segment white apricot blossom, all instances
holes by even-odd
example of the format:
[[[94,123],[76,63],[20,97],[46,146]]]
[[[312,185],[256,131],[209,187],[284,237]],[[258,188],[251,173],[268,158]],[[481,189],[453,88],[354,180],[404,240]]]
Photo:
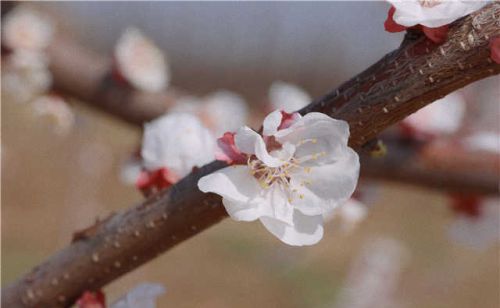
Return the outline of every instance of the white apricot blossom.
[[[323,237],[323,215],[345,202],[353,193],[357,183],[359,168],[359,158],[355,151],[348,147],[349,128],[347,122],[331,118],[324,114],[313,112],[302,117],[297,113],[292,115],[276,111],[266,117],[263,124],[263,136],[245,126],[239,129],[234,136],[234,148],[243,156],[246,163],[227,167],[199,179],[198,186],[201,191],[215,193],[223,196],[223,203],[230,216],[236,221],[251,221],[259,219],[265,228],[285,243],[298,246],[315,244]]]
[[[165,115],[150,122],[145,125],[141,153],[143,160],[144,167],[150,171],[166,168],[177,178],[182,178],[191,172],[193,167],[205,165],[215,159],[215,139],[209,130],[203,126],[201,122],[194,116],[186,113],[175,113]]]
[[[201,98],[190,96],[184,96],[177,100],[176,104],[171,110],[171,112],[186,112],[197,116],[207,128],[209,128],[216,137],[222,136],[224,132],[233,131],[246,124],[248,116],[248,107],[244,99],[238,94],[225,90],[220,90]]]
[[[431,28],[435,28],[449,24],[454,21],[477,10],[486,4],[486,1],[468,0],[387,0],[395,7],[395,11],[393,18],[397,24],[408,27],[414,26],[419,24]]]
[[[54,30],[54,26],[46,17],[27,7],[19,6],[8,13],[4,20],[2,32],[3,37],[2,42],[9,48],[13,50],[25,50],[40,51],[46,48],[49,44],[52,38]]]
[[[443,98],[436,101],[409,116],[402,121],[402,126],[412,131],[418,135],[429,136],[448,135],[457,132],[461,125],[465,115],[466,103],[463,95],[459,92],[453,92]]]
[[[233,131],[246,124],[248,116],[248,107],[244,99],[239,95],[229,91],[221,90],[211,94],[204,99],[204,104],[200,116],[207,127],[211,129],[216,137],[221,137],[225,131]]]
[[[119,39],[115,48],[115,60],[118,71],[122,77],[134,87],[141,91],[154,92],[158,92],[163,90],[168,86],[170,79],[170,73],[168,64],[162,51],[148,38],[139,30],[135,28],[127,28]]]
[[[269,99],[271,106],[272,110],[282,110],[288,113],[295,112],[308,105],[312,100],[309,94],[302,89],[297,86],[285,82],[279,81],[275,81],[271,86],[269,92]]]

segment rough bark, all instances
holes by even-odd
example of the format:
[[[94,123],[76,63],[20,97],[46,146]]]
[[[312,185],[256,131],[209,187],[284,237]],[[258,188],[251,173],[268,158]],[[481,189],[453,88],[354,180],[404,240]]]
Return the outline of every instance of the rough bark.
[[[85,290],[98,289],[174,246],[218,222],[227,216],[218,196],[211,194],[204,194],[197,189],[198,179],[225,166],[222,162],[213,162],[191,174],[169,189],[161,192],[127,211],[115,215],[78,234],[77,239],[70,245],[54,255],[2,291],[2,304],[6,307],[51,307],[68,306]],[[448,40],[440,46],[434,45],[422,37],[407,38],[400,48],[389,54],[365,71],[301,111],[303,113],[318,111],[349,122],[351,129],[350,144],[357,149],[385,128],[431,102],[474,81],[499,73],[500,66],[490,61],[488,43],[491,37],[500,35],[500,28],[497,17],[500,13],[500,3],[493,3],[473,14],[462,19],[451,26]]]

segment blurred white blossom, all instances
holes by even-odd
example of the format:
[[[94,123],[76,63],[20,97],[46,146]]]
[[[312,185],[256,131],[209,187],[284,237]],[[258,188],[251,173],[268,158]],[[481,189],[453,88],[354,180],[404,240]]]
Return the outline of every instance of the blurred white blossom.
[[[215,159],[215,139],[212,134],[195,116],[185,113],[171,113],[158,118],[144,125],[144,132],[142,144],[141,155],[143,159],[144,166],[147,170],[152,171],[163,168],[167,168],[174,177],[181,178],[185,176],[191,172],[193,167],[200,167],[210,162]]]
[[[48,68],[48,58],[42,53],[25,50],[18,50],[9,55],[2,69],[2,92],[6,94],[9,98],[16,102],[24,103],[32,100],[39,95],[43,94],[49,90],[52,84],[52,76]]]
[[[287,83],[280,81],[275,81],[271,86],[269,92],[269,99],[271,106],[272,110],[282,110],[288,113],[291,113],[297,111],[311,103],[312,100],[309,94],[302,89],[297,86]]]
[[[201,117],[204,122],[213,132],[216,137],[221,137],[226,131],[233,131],[246,124],[248,115],[248,108],[246,103],[242,97],[232,92],[221,90],[207,96],[204,100],[203,108],[201,112]]]
[[[54,26],[46,17],[35,11],[22,5],[15,8],[5,16],[2,29],[2,38],[3,44],[12,50],[23,50],[40,51],[46,48],[49,44],[52,38],[54,30]]]
[[[298,114],[292,115],[276,111],[267,116],[263,123],[263,137],[248,127],[241,127],[234,136],[234,142],[238,151],[247,158],[244,165],[232,165],[199,179],[198,186],[201,191],[217,193],[223,197],[223,203],[230,216],[237,221],[251,221],[259,219],[265,228],[285,243],[298,246],[315,244],[323,237],[323,215],[346,201],[352,194],[356,186],[359,172],[359,157],[348,145],[349,127],[345,121],[336,120],[321,113],[309,113],[302,117]]]
[[[212,131],[215,137],[219,137],[228,131],[233,131],[246,124],[248,117],[248,107],[244,99],[238,94],[225,90],[219,90],[203,98],[199,98],[192,96],[185,96],[178,99],[176,105],[172,108],[170,112],[186,112],[194,115],[198,117],[206,127]]]
[[[462,143],[467,149],[475,151],[482,151],[500,154],[500,135],[498,132],[484,131],[478,131],[466,137],[462,140]]]
[[[402,127],[407,130],[408,133],[416,135],[415,137],[425,139],[442,135],[449,135],[457,132],[461,126],[465,113],[465,100],[462,94],[458,92],[454,92],[430,104],[404,119],[401,123]]]
[[[168,64],[162,51],[148,38],[139,30],[135,28],[127,28],[121,36],[115,47],[115,55],[116,67],[121,76],[135,88],[142,91],[153,92],[158,92],[166,89],[170,81],[170,72]]]

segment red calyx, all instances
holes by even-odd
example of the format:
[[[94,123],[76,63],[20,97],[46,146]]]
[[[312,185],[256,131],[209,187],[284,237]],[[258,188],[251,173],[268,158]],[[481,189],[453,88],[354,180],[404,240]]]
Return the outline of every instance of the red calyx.
[[[408,29],[415,29],[420,31],[424,33],[428,39],[437,44],[443,43],[446,40],[448,31],[448,24],[440,27],[432,28],[426,26],[420,25],[420,24],[409,28],[399,24],[394,21],[393,16],[395,12],[395,9],[392,5],[390,9],[389,9],[387,18],[384,23],[384,27],[386,31],[393,33],[400,32],[404,31]]]
[[[217,143],[220,151],[216,153],[216,159],[219,160],[224,161],[229,164],[246,164],[246,156],[240,152],[236,146],[234,141],[235,133],[231,132],[226,132],[223,136],[217,139]]]
[[[471,195],[455,194],[450,196],[451,198],[451,207],[453,211],[457,214],[462,215],[473,218],[478,218],[481,214],[481,197],[476,195]]]
[[[76,304],[78,308],[106,308],[105,300],[105,296],[103,292],[101,291],[94,291],[96,292],[89,291],[85,291],[79,299],[78,299]]]
[[[146,195],[170,187],[176,181],[173,181],[174,175],[166,168],[161,168],[153,171],[149,171],[145,170],[141,172],[136,182],[136,187],[140,190]]]

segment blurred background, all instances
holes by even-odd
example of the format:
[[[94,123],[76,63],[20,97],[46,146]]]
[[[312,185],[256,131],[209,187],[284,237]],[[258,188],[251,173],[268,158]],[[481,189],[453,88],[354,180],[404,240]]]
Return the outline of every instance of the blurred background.
[[[236,223],[228,219],[186,242],[106,287],[107,298],[117,298],[140,282],[157,282],[165,285],[167,292],[159,300],[160,307],[499,307],[500,272],[498,242],[487,246],[464,245],[450,236],[450,228],[457,218],[449,208],[447,196],[440,192],[403,184],[369,182],[371,193],[368,215],[353,228],[339,228],[335,221],[327,223],[325,236],[319,244],[305,248],[295,248],[284,245],[264,230],[259,223]],[[49,2],[30,4],[55,20],[59,31],[67,33],[90,49],[109,56],[121,32],[128,26],[137,26],[166,52],[171,69],[172,85],[193,94],[202,95],[223,88],[239,93],[249,102],[253,116],[250,123],[259,123],[263,105],[258,103],[266,98],[272,81],[281,80],[298,85],[315,97],[319,97],[367,67],[398,46],[403,35],[384,32],[383,25],[389,5],[383,2],[254,2],[250,3],[220,2],[215,3],[143,2]],[[8,284],[69,242],[72,233],[115,211],[121,211],[143,200],[141,193],[122,180],[124,166],[141,141],[141,129],[71,100],[75,116],[74,125],[68,134],[55,133],[51,123],[34,116],[30,105],[17,103],[5,96],[2,88],[2,285]],[[495,105],[486,122],[498,128],[498,79],[491,78],[470,87],[468,96]],[[498,218],[492,231],[498,235]]]

